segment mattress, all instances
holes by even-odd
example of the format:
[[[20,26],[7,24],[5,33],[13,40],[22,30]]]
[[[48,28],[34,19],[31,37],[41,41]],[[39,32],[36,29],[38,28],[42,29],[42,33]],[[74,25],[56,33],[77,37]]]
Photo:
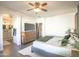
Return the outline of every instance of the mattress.
[[[63,56],[68,56],[66,57],[71,56],[71,49],[73,48],[68,47],[64,47],[60,46],[60,42],[58,41],[60,41],[64,38],[62,37],[55,37],[49,40],[45,43],[45,42],[38,41],[34,41],[33,43],[33,47],[36,47],[37,48],[45,51],[51,53]]]

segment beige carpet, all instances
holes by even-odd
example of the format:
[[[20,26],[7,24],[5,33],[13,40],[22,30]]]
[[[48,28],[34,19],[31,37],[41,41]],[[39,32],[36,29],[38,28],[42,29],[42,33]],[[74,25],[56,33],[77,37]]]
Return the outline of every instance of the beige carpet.
[[[3,44],[3,46],[10,45],[11,43],[7,41],[4,41]]]
[[[33,52],[32,54],[31,50],[31,46],[30,46],[28,47],[27,47],[19,51],[18,52],[23,55],[29,55],[33,57],[42,57],[38,54]]]

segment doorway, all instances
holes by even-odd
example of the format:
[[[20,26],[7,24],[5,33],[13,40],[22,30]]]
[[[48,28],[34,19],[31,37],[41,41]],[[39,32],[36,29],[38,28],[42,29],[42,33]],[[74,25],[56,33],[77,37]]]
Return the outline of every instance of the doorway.
[[[11,53],[9,51],[12,49],[13,45],[13,33],[12,35],[13,31],[12,33],[13,27],[13,21],[12,16],[8,14],[4,14],[3,17],[3,54],[5,55],[9,55]]]
[[[41,37],[42,37],[42,23],[36,23],[36,37],[37,39]]]

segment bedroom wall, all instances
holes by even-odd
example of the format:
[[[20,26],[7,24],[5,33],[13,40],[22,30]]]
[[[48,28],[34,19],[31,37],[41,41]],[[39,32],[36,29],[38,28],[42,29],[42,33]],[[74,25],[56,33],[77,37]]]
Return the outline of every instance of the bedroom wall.
[[[50,17],[40,18],[39,21],[36,22],[42,22],[43,24],[42,28],[43,32],[42,30],[42,36],[50,35],[51,36],[64,36],[66,31],[69,29],[74,29],[75,27],[75,15],[76,11],[68,13],[67,13],[54,16]]]
[[[2,29],[3,31],[2,27],[3,29],[2,25],[3,21],[2,23],[2,16],[0,14],[0,51],[4,50],[3,49],[3,32]]]
[[[20,45],[21,45],[21,17],[20,16],[16,16],[13,23],[13,28],[17,29],[16,30],[16,34],[13,36],[13,40],[15,44]]]
[[[46,21],[45,26],[46,24],[46,35],[51,35],[60,36],[64,36],[66,31],[69,29],[74,29],[74,21],[75,23],[74,19],[74,15],[76,14],[72,13],[67,13],[69,14],[65,14],[57,16],[47,18]]]

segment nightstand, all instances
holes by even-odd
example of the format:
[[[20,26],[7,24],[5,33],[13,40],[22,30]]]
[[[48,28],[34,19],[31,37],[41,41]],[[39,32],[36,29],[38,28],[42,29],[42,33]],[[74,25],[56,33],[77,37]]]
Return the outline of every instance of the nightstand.
[[[73,57],[79,57],[79,50],[74,48],[73,50],[72,48],[71,55]]]

